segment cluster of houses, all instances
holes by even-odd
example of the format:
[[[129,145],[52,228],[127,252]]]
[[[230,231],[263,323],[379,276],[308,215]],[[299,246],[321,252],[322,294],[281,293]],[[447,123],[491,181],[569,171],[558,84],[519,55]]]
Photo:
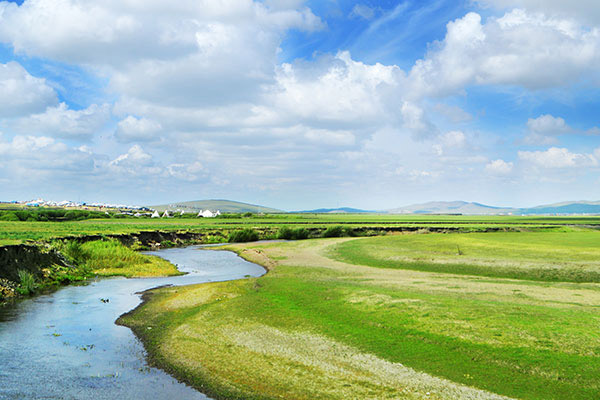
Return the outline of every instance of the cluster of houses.
[[[200,210],[197,216],[197,217],[202,218],[212,218],[221,215],[221,213],[218,209],[216,212],[213,212],[207,209],[208,210]],[[151,218],[168,218],[172,217],[171,213],[167,210],[165,210],[163,214],[162,213],[162,217],[156,209],[153,214],[152,213]],[[185,211],[181,210],[180,215],[184,215]]]
[[[34,200],[20,201],[14,201],[10,203],[24,205],[30,207],[55,207],[66,208],[89,209],[98,209],[125,210],[142,212],[147,211],[151,211],[148,207],[122,204],[116,204],[91,202],[78,202],[66,200],[60,201],[45,200],[40,198]]]

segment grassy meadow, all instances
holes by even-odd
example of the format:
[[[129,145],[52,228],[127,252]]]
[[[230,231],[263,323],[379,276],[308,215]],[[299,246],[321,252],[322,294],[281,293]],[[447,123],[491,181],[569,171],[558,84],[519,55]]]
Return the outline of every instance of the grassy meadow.
[[[228,231],[246,227],[258,229],[270,229],[277,230],[283,226],[298,227],[327,227],[333,225],[364,229],[387,227],[437,228],[444,227],[478,231],[485,230],[489,228],[519,230],[531,230],[554,229],[558,227],[575,225],[600,226],[600,217],[534,217],[500,216],[454,216],[450,215],[436,216],[417,215],[355,214],[273,214],[248,217],[239,216],[216,218],[163,218],[159,219],[139,218],[110,218],[73,221],[5,221],[0,219],[0,245],[20,244],[29,241],[47,241],[58,238],[91,235],[127,234],[145,231],[202,231],[213,230]]]
[[[67,237],[137,233],[144,231],[221,232],[205,238],[223,241],[235,237],[270,239],[310,239],[229,245],[225,248],[266,267],[270,272],[261,278],[158,289],[149,293],[145,304],[120,319],[120,323],[130,326],[144,342],[152,362],[217,399],[506,399],[600,399],[600,217],[504,217],[312,214],[274,214],[204,219],[188,218],[161,219],[103,218],[82,220],[30,221],[0,220],[0,246],[36,241],[50,243],[74,264],[81,276],[97,275],[150,276],[179,274],[174,266],[161,259],[143,255],[113,240],[86,242],[54,240]],[[408,227],[415,232],[385,232],[393,227]],[[444,233],[430,233],[434,228]]]
[[[600,397],[600,284],[594,279],[573,279],[568,276],[582,268],[589,274],[600,270],[600,231],[562,228],[543,232],[515,232],[394,235],[370,238],[342,238],[234,245],[227,247],[248,259],[266,266],[270,272],[262,278],[155,290],[144,305],[121,319],[143,339],[154,363],[219,399],[492,399],[505,397],[527,399],[591,399]],[[554,271],[550,279],[530,274],[531,269]]]

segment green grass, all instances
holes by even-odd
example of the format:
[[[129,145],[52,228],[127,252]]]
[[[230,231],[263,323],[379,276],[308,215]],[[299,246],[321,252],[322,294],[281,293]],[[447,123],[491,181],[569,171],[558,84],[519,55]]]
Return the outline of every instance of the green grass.
[[[358,239],[326,239],[232,247],[246,258],[269,265],[270,273],[257,279],[156,290],[150,301],[121,320],[143,339],[155,363],[217,398],[285,399],[400,398],[493,398],[493,393],[524,399],[588,399],[600,397],[600,342],[598,338],[600,285],[593,283],[541,282],[356,265],[356,245],[368,243],[360,250],[377,259],[381,250],[393,251],[405,236]],[[547,262],[564,263],[574,256],[580,261],[594,261],[594,237],[585,232],[567,232],[565,236],[546,238],[525,233],[509,234],[429,235],[411,239],[410,248],[419,253],[426,250],[446,256],[452,256],[452,245],[457,239],[465,254],[480,257],[491,254],[509,265],[524,256],[534,261],[544,254]],[[351,258],[355,263],[346,263],[326,257],[335,253]],[[514,254],[509,251],[518,243],[524,244]]]
[[[94,275],[105,276],[144,277],[155,276],[169,276],[181,274],[173,264],[159,257],[146,255],[137,252],[123,245],[119,242],[115,240],[105,240],[101,241],[93,241],[82,244],[70,244],[66,245],[66,254],[83,266]]]
[[[331,255],[336,259],[350,263],[385,268],[400,268],[424,271],[511,278],[550,281],[600,282],[600,230],[566,230],[545,232],[497,232],[489,233],[406,235],[389,236],[384,238],[362,239],[341,243],[333,249]]]
[[[18,291],[24,295],[29,295],[35,293],[36,289],[37,289],[37,285],[35,281],[35,277],[29,272],[25,270],[18,270],[19,281],[20,279]]]
[[[278,229],[285,225],[291,229],[302,228],[326,228],[332,225],[343,225],[348,228],[359,228],[367,233],[372,228],[393,227],[422,228],[450,228],[467,230],[504,229],[524,229],[528,230],[555,229],[569,225],[600,225],[600,217],[533,217],[487,216],[480,217],[466,216],[432,216],[356,214],[274,214],[241,218],[205,218],[139,219],[135,218],[115,219],[98,219],[82,221],[49,222],[31,221],[0,221],[0,245],[17,244],[30,240],[37,241],[45,241],[70,236],[125,234],[156,230],[175,231],[189,230],[194,231],[223,230],[223,231],[249,227],[257,229]]]

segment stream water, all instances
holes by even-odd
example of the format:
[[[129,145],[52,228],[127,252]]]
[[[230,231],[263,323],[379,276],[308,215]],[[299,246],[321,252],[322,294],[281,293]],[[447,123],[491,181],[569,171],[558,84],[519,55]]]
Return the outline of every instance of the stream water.
[[[0,308],[0,399],[208,399],[204,395],[181,383],[162,371],[148,366],[143,346],[128,328],[115,325],[115,320],[122,314],[136,307],[141,301],[138,292],[162,285],[185,285],[205,282],[230,280],[262,275],[265,271],[262,267],[244,260],[231,252],[202,249],[198,246],[147,252],[167,259],[177,265],[180,270],[189,274],[177,277],[134,279],[115,278],[95,280],[86,285],[64,287],[53,293],[25,300]]]

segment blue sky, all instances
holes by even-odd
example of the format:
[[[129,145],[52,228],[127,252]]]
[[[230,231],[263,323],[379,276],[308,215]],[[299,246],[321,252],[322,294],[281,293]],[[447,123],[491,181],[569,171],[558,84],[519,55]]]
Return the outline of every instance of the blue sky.
[[[173,4],[152,0],[143,3],[112,0],[93,4],[80,0],[29,0],[0,3],[0,200],[41,198],[147,204],[210,198],[226,198],[286,209],[349,206],[380,210],[423,201],[460,199],[497,205],[528,206],[567,200],[600,200],[600,71],[600,5],[591,0],[568,3],[555,0],[375,1],[228,0],[221,2],[186,0]]]

